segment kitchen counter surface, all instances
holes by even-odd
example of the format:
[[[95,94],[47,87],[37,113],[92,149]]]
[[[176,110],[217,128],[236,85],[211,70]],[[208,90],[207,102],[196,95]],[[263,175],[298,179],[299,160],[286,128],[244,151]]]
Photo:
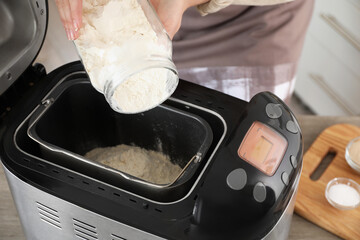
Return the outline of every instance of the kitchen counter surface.
[[[24,240],[25,238],[23,234],[13,201],[6,181],[2,167],[0,167],[0,240]],[[330,117],[308,116],[300,116],[298,119],[302,129],[304,140],[304,148],[305,152],[309,148],[311,144],[320,133],[324,129],[331,125],[339,123],[348,123],[360,126],[360,117]],[[289,239],[294,240],[308,239],[317,240],[324,240],[339,239],[339,238],[315,225],[294,213],[291,227]]]

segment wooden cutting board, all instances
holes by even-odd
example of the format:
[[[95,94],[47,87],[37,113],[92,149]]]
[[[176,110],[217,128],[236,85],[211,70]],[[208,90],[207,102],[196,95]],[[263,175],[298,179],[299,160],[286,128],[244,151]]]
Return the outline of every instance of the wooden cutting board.
[[[325,129],[318,137],[305,154],[303,161],[303,168],[299,186],[297,198],[295,206],[295,212],[312,222],[342,238],[349,239],[360,239],[360,207],[353,210],[342,211],[335,208],[328,203],[325,197],[325,189],[328,182],[335,177],[346,177],[354,180],[360,184],[360,175],[351,168],[347,163],[345,159],[345,148],[350,140],[360,135],[360,128],[352,125],[344,124],[338,124]],[[309,178],[329,151],[337,153],[334,158],[318,180],[314,181]]]

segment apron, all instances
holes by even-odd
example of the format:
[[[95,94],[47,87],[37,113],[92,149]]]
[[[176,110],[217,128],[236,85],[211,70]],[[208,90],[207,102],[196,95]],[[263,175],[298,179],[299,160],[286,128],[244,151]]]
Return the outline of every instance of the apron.
[[[248,101],[257,93],[263,91],[271,91],[284,100],[288,101],[294,90],[297,66],[303,45],[306,32],[312,15],[314,0],[295,0],[294,2],[271,6],[246,6],[232,5],[218,12],[201,17],[195,8],[191,8],[184,13],[181,27],[178,33],[173,38],[173,59],[179,71],[180,78],[217,90],[241,99]]]

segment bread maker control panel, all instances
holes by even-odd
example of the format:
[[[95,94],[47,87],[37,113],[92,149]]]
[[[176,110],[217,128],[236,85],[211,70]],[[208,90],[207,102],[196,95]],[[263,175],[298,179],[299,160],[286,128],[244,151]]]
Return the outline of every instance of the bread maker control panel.
[[[255,96],[248,104],[235,135],[229,145],[236,159],[237,164],[233,164],[233,168],[227,173],[226,182],[228,187],[232,190],[238,191],[247,187],[247,189],[251,188],[252,198],[256,203],[262,203],[267,199],[269,190],[278,198],[283,191],[293,179],[294,173],[298,165],[298,160],[302,152],[301,135],[298,124],[294,116],[285,104],[271,93],[263,93]]]

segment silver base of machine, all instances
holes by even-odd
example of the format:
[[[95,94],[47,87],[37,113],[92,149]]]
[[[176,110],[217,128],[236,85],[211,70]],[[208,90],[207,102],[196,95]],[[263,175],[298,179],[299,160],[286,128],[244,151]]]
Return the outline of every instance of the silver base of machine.
[[[36,188],[28,184],[21,180],[13,174],[4,166],[5,172],[15,203],[25,235],[27,240],[68,240],[72,239],[93,240],[101,239],[122,240],[145,240],[164,239],[162,238],[127,225],[110,219],[70,203]],[[295,185],[295,189],[286,210],[275,226],[264,239],[268,240],[273,239],[279,240],[288,238],[289,231],[294,208],[296,192],[299,178],[298,175]]]
[[[6,176],[10,187],[25,235],[27,240],[65,240],[74,239],[91,240],[102,239],[121,240],[140,239],[147,240],[164,239],[154,235],[115,221],[82,208],[42,191],[22,181],[4,167]]]

